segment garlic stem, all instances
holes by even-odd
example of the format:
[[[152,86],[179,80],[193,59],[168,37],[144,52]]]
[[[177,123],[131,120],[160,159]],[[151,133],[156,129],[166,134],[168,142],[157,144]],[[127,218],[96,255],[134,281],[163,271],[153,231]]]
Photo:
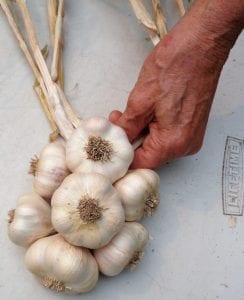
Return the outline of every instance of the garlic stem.
[[[27,60],[31,67],[35,76],[39,83],[40,81],[41,83],[41,76],[39,71],[35,63],[27,46],[22,35],[21,34],[16,23],[12,14],[10,10],[6,0],[0,0],[0,3],[3,10],[6,16],[10,26],[16,37],[19,43],[20,48],[21,48],[25,55]]]
[[[55,121],[51,113],[50,112],[46,99],[41,88],[39,83],[35,83],[33,87],[37,95],[45,113],[49,121],[51,127],[53,131],[51,132],[49,136],[49,140],[50,142],[54,141],[58,138],[59,132]]]
[[[57,0],[48,0],[48,18],[49,24],[50,34],[52,45],[54,45],[54,44],[55,37],[54,39],[55,32],[55,27],[57,14],[57,10],[58,4]]]
[[[58,64],[58,83],[63,90],[64,88],[64,74],[63,59],[62,60],[63,47],[60,47],[60,51],[59,49],[60,52]]]
[[[80,126],[81,124],[81,120],[78,116],[78,115],[71,106],[69,101],[67,100],[66,96],[63,91],[61,87],[57,84],[56,85],[56,86],[60,99],[62,105],[66,113],[69,120],[73,125],[76,128]]]
[[[59,53],[58,68],[58,82],[61,88],[64,90],[64,75],[63,58],[63,48],[64,44],[63,31],[61,31],[61,36],[59,46]],[[64,8],[63,6],[62,15],[62,21],[63,23],[64,12]]]
[[[62,18],[64,7],[64,0],[59,0],[58,3],[58,10],[55,27],[53,51],[53,56],[51,70],[51,76],[53,81],[57,81],[58,77],[58,68],[59,62],[60,50],[62,42]]]
[[[48,7],[49,25],[52,42],[54,48],[53,59],[53,64],[56,58],[58,62],[55,61],[58,65],[56,66],[57,68],[55,72],[57,72],[57,77],[55,81],[59,83],[58,90],[59,96],[67,116],[75,128],[80,126],[80,120],[78,116],[74,111],[69,102],[66,98],[64,92],[63,93],[64,83],[63,63],[62,56],[63,48],[62,25],[62,19],[64,15],[64,2],[58,4],[58,0],[48,0]],[[55,58],[55,47],[57,47],[56,51],[58,51]],[[55,30],[57,26],[59,28],[56,30]],[[59,4],[59,9],[58,7]]]
[[[129,0],[130,3],[135,14],[137,18],[142,24],[146,29],[154,45],[157,45],[160,40],[157,27],[155,23],[152,19],[150,15],[141,1],[142,0]]]
[[[146,137],[146,135],[141,135],[137,137],[132,144],[132,146],[134,150],[134,151],[142,145]]]
[[[62,58],[63,47],[62,26],[62,19],[64,15],[64,0],[63,3],[52,0],[49,0],[49,17],[50,29],[53,40],[53,46],[54,48],[53,55],[52,72],[51,70],[53,80],[59,82],[57,87],[60,98],[60,100],[68,118],[76,129],[80,125],[80,119],[71,106],[65,95],[63,91],[64,85],[63,61]],[[58,77],[53,78],[55,72]],[[58,4],[58,10],[56,9]]]
[[[44,95],[40,86],[39,82],[36,80],[33,87],[37,95],[45,113],[49,121],[50,125],[52,129],[53,130],[51,134],[49,134],[49,141],[51,142],[55,141],[58,137],[59,133],[56,123],[51,113],[46,99]],[[41,50],[44,58],[46,59],[46,58],[48,54],[48,47],[47,45]]]
[[[165,14],[164,16],[163,10],[160,3],[160,0],[152,0],[152,4],[155,17],[156,25],[157,25],[158,33],[161,39],[167,34],[167,30],[166,21]]]
[[[56,21],[58,9],[58,1],[56,0],[48,0],[48,15],[49,23],[50,35],[52,43],[53,47],[54,46],[55,36],[55,31]],[[59,46],[58,73],[58,77],[57,79],[58,83],[63,90],[64,88],[64,81],[63,62],[62,58],[63,46],[63,38],[61,35],[60,40]],[[63,11],[62,18],[64,14],[64,9]],[[62,30],[61,33],[62,35]]]
[[[0,3],[3,10],[7,18],[9,24],[15,36],[19,43],[19,45],[25,56],[33,72],[38,84],[34,84],[34,88],[39,98],[41,103],[50,123],[53,130],[54,130],[55,134],[54,136],[58,134],[58,130],[54,120],[50,113],[50,108],[46,100],[48,96],[47,91],[42,78],[39,70],[36,65],[35,61],[34,61],[25,41],[15,21],[11,11],[8,5],[6,0],[0,0]]]
[[[62,106],[60,101],[56,86],[53,82],[50,75],[42,54],[36,37],[32,20],[25,2],[24,0],[16,0],[17,3],[21,11],[24,20],[25,26],[29,39],[30,44],[32,49],[35,60],[39,68],[47,89],[49,97],[47,99],[51,108],[51,112],[53,115],[62,136],[66,139],[68,139],[73,131],[73,127],[71,123],[68,119]]]
[[[181,17],[185,14],[185,10],[184,5],[182,0],[176,0],[176,1],[179,11]]]
[[[33,87],[37,95],[45,113],[48,120],[52,129],[52,131],[49,135],[49,141],[51,142],[55,141],[58,137],[59,135],[59,131],[55,121],[49,109],[46,98],[45,97],[39,83],[35,83]]]

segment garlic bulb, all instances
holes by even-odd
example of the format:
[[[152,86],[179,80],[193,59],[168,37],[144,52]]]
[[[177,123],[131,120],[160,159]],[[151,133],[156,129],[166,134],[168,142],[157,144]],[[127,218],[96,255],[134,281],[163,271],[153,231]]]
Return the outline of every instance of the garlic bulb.
[[[98,279],[98,269],[97,264],[94,258],[91,254],[88,249],[73,246],[66,242],[61,235],[57,234],[52,236],[40,239],[33,244],[31,246],[27,251],[25,257],[25,262],[28,270],[37,276],[38,280],[47,288],[60,292],[64,292],[70,294],[75,294],[87,292],[94,288]]]
[[[116,182],[114,186],[118,191],[120,195],[123,206],[125,210],[125,217],[126,221],[138,221],[142,218],[144,214],[148,215],[152,215],[153,211],[157,208],[160,200],[159,190],[160,186],[160,179],[156,172],[152,170],[148,169],[139,169],[130,171],[121,179]]]
[[[36,192],[41,196],[48,199],[50,198],[54,192],[59,186],[63,180],[69,173],[66,163],[65,154],[65,147],[59,142],[52,142],[45,146],[40,155],[40,159],[33,159],[31,162],[31,167],[30,171],[34,176],[34,181],[33,185]]]
[[[143,256],[143,250],[148,240],[149,236],[148,231],[141,224],[134,222],[127,222],[124,226],[120,232],[111,240],[109,244],[102,248],[95,250],[94,253],[95,258],[98,264],[99,270],[104,274],[108,276],[114,276],[120,273],[127,266],[134,268],[139,262]]]
[[[51,209],[48,203],[37,194],[38,193],[32,193],[26,194],[21,197],[17,200],[17,206],[15,210],[10,210],[9,214],[8,227],[8,235],[11,241],[19,245],[24,247],[28,247],[32,243],[38,239],[46,236],[54,232],[53,227],[51,223]]]
[[[66,158],[69,169],[73,171],[88,172],[93,172],[102,174],[109,178],[113,182],[122,177],[127,171],[133,159],[134,153],[132,146],[129,142],[125,132],[119,127],[110,123],[107,119],[99,117],[94,117],[87,120],[83,121],[82,126],[75,130],[67,142],[66,149]]]
[[[124,212],[118,193],[109,180],[109,179],[100,174],[92,173],[74,173],[65,178],[62,184],[55,192],[51,200],[52,210],[52,223],[55,229],[69,242],[74,245],[81,246],[92,249],[95,249],[106,245],[118,231],[122,228],[125,219]]]

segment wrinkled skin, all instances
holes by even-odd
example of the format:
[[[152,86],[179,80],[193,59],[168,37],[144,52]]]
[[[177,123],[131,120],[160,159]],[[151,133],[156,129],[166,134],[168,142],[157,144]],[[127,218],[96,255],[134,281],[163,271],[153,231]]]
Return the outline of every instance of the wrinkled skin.
[[[201,148],[212,103],[221,71],[230,51],[241,30],[243,25],[239,20],[239,16],[236,12],[239,7],[234,7],[232,11],[228,6],[221,6],[226,0],[196,0],[191,10],[153,50],[144,63],[137,82],[129,97],[125,112],[113,111],[110,115],[110,121],[124,128],[131,142],[146,128],[148,132],[142,146],[136,151],[132,168],[155,168],[168,161],[187,155],[194,154]],[[231,5],[241,6],[235,0],[229,0]],[[216,9],[215,14],[222,16],[219,21],[212,12]],[[218,1],[219,6],[215,7]]]

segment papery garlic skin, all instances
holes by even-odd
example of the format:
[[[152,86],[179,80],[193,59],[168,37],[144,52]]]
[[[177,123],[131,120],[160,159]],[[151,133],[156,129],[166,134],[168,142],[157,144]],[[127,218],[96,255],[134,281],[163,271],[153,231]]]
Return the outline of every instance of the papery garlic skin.
[[[138,223],[134,222],[126,222],[124,226],[120,232],[111,240],[109,244],[102,248],[98,249],[94,251],[94,256],[98,264],[99,270],[105,275],[110,276],[114,276],[120,273],[127,266],[135,267],[142,257],[143,255],[143,250],[149,238],[148,232],[144,226]]]
[[[39,281],[47,288],[62,292],[69,294],[75,294],[88,292],[95,287],[98,279],[98,269],[97,264],[94,258],[91,254],[89,250],[84,248],[73,246],[66,242],[61,235],[57,234],[52,236],[40,239],[33,244],[31,246],[27,251],[25,257],[26,268],[35,275],[36,275]]]
[[[55,190],[59,187],[63,180],[70,172],[68,169],[66,162],[65,147],[61,142],[52,142],[45,146],[41,152],[40,157],[37,161],[36,165],[33,170],[34,176],[34,183],[33,181],[34,190],[41,196],[47,199],[51,198]]]
[[[92,173],[74,173],[65,178],[62,184],[55,192],[51,200],[52,212],[52,223],[55,229],[69,242],[74,245],[81,246],[92,249],[95,249],[106,245],[118,231],[122,228],[125,219],[124,212],[118,192],[112,185],[109,179],[100,174]]]
[[[32,243],[38,239],[42,237],[48,236],[50,234],[55,232],[53,227],[51,223],[51,209],[49,204],[36,193],[32,192],[34,193],[29,193],[22,196],[17,200],[17,205],[15,210],[11,210],[9,214],[10,217],[8,227],[8,235],[11,241],[20,246],[27,247]]]
[[[74,130],[74,131],[66,145],[66,158],[69,169],[73,171],[86,172],[93,172],[101,174],[109,178],[113,182],[122,177],[127,172],[128,168],[132,161],[134,156],[134,151],[123,129],[109,122],[107,119],[99,117],[93,117],[82,122],[82,126]]]
[[[145,215],[151,215],[157,207],[159,203],[160,199],[160,179],[158,175],[155,171],[148,169],[137,169],[128,172],[124,177],[117,181],[114,185],[118,191],[120,195],[123,207],[125,211],[125,217],[126,221],[138,221]]]

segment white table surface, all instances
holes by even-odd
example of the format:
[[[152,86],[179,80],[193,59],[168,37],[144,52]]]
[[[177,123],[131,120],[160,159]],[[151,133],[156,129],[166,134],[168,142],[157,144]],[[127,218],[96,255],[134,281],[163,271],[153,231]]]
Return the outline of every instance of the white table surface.
[[[236,217],[233,223],[222,212],[221,177],[224,148],[227,135],[243,138],[244,129],[244,78],[244,35],[241,35],[231,54],[222,74],[210,118],[203,148],[197,155],[181,159],[164,166],[158,170],[161,178],[161,205],[154,217],[143,221],[150,232],[150,239],[144,259],[134,272],[126,271],[114,278],[101,277],[95,289],[88,294],[76,296],[68,296],[55,293],[45,289],[38,284],[30,273],[26,271],[23,261],[24,249],[11,243],[7,236],[7,211],[15,206],[16,197],[32,189],[32,178],[27,173],[29,160],[46,144],[50,128],[32,89],[33,77],[1,12],[0,17],[0,185],[0,299],[16,300],[33,299],[87,299],[146,300],[150,299],[181,300],[211,300],[215,299],[228,300],[244,300],[244,217]],[[126,1],[99,0],[85,1],[68,0],[66,4],[65,27],[65,49],[64,54],[66,81],[65,90],[72,103],[82,117],[97,115],[107,116],[110,111],[116,108],[123,110],[129,93],[134,84],[143,61],[152,48],[151,42],[145,39],[146,35],[138,24]],[[34,19],[41,44],[49,43],[45,1],[28,1]],[[172,25],[178,16],[173,1],[166,0],[166,4]]]

